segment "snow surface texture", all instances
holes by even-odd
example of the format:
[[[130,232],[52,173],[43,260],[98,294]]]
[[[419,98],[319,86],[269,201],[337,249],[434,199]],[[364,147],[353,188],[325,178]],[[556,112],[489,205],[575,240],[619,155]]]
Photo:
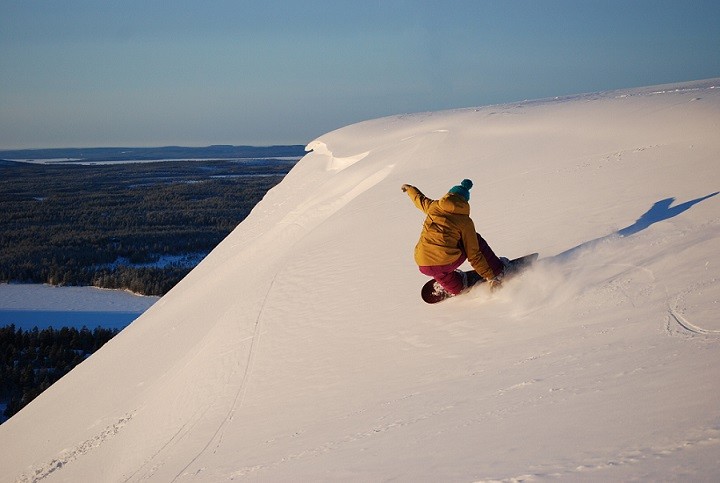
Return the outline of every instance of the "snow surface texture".
[[[310,153],[188,277],[117,337],[0,428],[0,481],[444,481],[529,480],[562,477],[571,480],[716,480],[720,472],[720,195],[720,79],[453,111],[397,116],[360,123],[327,134],[309,144]],[[439,197],[465,177],[473,180],[472,215],[480,232],[501,256],[514,257],[537,251],[542,257],[533,269],[491,296],[482,286],[463,296],[430,307],[421,301],[419,291],[426,278],[417,271],[411,255],[424,217],[400,190],[401,183],[413,183],[431,197]]]

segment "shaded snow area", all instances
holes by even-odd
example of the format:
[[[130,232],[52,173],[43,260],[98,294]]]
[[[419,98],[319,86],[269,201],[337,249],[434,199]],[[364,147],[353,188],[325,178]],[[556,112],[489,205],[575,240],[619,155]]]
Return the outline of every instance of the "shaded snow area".
[[[252,212],[190,275],[119,335],[0,428],[0,481],[453,481],[611,480],[716,481],[720,474],[720,191],[720,79],[452,111],[387,117],[339,129],[308,144],[310,151]],[[470,202],[475,225],[498,254],[511,258],[539,251],[536,267],[492,295],[480,285],[467,294],[433,306],[422,303],[419,292],[426,278],[416,270],[412,253],[424,218],[399,187],[410,182],[435,199],[466,177],[475,181]]]

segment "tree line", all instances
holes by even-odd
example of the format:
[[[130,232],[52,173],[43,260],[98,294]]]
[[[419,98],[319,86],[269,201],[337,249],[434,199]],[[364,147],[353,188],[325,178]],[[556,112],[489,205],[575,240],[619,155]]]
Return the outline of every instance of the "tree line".
[[[59,330],[51,328],[40,330],[36,328],[26,331],[11,325],[0,328],[0,401],[6,404],[3,415],[6,420],[19,411],[41,393],[96,351],[118,333],[118,329],[97,328],[91,331],[86,326],[81,329],[63,327]]]

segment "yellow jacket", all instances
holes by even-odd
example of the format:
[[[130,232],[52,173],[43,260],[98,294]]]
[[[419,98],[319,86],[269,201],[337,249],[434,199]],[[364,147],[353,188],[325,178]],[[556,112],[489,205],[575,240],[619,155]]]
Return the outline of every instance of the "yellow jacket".
[[[434,200],[427,197],[414,186],[408,186],[406,192],[417,207],[427,215],[423,225],[422,231],[414,253],[416,263],[420,266],[435,266],[451,264],[464,255],[478,274],[487,279],[493,279],[497,274],[489,266],[479,247],[478,238],[474,224],[470,216],[470,206],[462,197],[449,193],[444,196],[439,200]]]

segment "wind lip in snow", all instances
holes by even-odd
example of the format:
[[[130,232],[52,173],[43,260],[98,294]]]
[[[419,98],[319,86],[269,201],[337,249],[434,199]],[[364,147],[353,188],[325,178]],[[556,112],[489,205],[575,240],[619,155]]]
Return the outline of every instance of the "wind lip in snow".
[[[306,151],[315,153],[319,155],[327,158],[327,162],[326,171],[339,171],[347,168],[367,157],[370,153],[370,151],[366,151],[355,155],[339,157],[334,155],[327,145],[323,141],[316,140],[306,146]]]

